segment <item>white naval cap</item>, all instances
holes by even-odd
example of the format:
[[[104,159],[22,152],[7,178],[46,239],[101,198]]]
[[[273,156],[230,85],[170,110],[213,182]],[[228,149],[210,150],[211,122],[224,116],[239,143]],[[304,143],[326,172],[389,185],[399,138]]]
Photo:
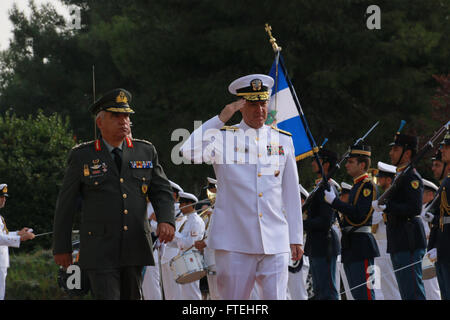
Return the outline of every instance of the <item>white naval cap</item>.
[[[390,165],[386,163],[379,161],[377,164],[378,169],[379,171],[377,175],[379,177],[381,172],[391,174],[396,174],[396,166]],[[382,174],[381,175],[382,177]]]
[[[172,188],[178,190],[178,192],[183,192],[183,189],[177,184],[170,180],[169,181]]]
[[[349,191],[353,188],[352,187],[350,184],[343,182],[341,182],[341,185],[342,191]]]
[[[273,88],[274,79],[268,75],[260,74],[253,74],[241,77],[235,80],[230,84],[228,88],[229,92],[250,101],[264,101],[269,100],[272,86]]]
[[[7,192],[8,192],[7,188],[7,184],[0,184],[0,196],[6,196],[6,197],[8,196]]]
[[[217,180],[209,177],[207,177],[207,181],[211,184],[217,184]]]
[[[198,202],[198,198],[194,195],[193,194],[182,191],[180,191],[179,194],[180,199],[180,203],[183,202],[183,199],[187,199],[192,201],[193,202]]]
[[[300,183],[299,185],[300,193],[304,198],[308,198],[309,194],[309,193]]]
[[[427,188],[431,189],[435,191],[438,191],[438,187],[432,182],[428,180],[422,178],[422,182],[423,182],[425,188]]]

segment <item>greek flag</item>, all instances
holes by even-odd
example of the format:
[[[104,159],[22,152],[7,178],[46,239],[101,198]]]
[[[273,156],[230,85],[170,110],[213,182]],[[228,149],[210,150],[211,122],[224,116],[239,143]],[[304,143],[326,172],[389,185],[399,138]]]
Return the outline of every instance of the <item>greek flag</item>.
[[[274,80],[274,85],[272,89],[271,98],[269,104],[268,116],[266,122],[267,125],[272,125],[280,129],[290,132],[292,135],[295,151],[296,161],[300,160],[310,156],[313,154],[313,148],[305,130],[306,120],[303,113],[300,114],[295,102],[289,86],[290,81],[286,77],[281,64],[282,62],[281,55],[277,69],[277,62],[275,59],[269,74]],[[314,141],[313,142],[315,151],[318,151]]]

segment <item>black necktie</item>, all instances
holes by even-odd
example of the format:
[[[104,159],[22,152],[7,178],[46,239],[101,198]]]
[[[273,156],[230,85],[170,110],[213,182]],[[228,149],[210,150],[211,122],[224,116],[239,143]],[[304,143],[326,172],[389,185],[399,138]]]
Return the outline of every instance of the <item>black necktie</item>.
[[[122,158],[121,160],[120,149],[118,148],[114,148],[112,151],[112,152],[114,155],[114,159],[119,172],[119,173],[121,172]]]

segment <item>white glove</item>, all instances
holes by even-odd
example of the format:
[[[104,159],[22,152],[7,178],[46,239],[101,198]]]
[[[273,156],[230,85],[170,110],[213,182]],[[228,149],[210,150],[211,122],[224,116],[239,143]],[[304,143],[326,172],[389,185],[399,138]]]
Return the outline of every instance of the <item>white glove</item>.
[[[336,196],[334,193],[335,192],[329,191],[325,189],[324,192],[324,198],[327,203],[332,204]]]
[[[434,217],[435,216],[431,213],[424,210],[424,211],[421,212],[421,217],[422,217],[424,221],[428,222],[432,222],[432,221]]]
[[[378,200],[374,200],[373,202],[372,200],[372,207],[373,207],[375,211],[383,212],[386,208],[386,205],[380,205],[378,204]]]
[[[383,219],[383,215],[382,217],[383,212],[379,211],[374,211],[372,217],[372,224],[374,225],[380,223]]]
[[[431,249],[430,251],[428,251],[427,255],[428,255],[430,260],[433,262],[437,260],[437,252],[436,248]]]

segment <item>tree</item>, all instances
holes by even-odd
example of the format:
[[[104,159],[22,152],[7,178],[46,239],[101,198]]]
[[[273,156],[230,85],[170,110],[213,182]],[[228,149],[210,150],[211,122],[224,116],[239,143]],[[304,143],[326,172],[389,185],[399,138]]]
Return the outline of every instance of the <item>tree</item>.
[[[1,183],[7,183],[9,197],[6,205],[2,212],[8,224],[9,230],[16,230],[25,226],[33,228],[37,234],[52,231],[54,210],[59,189],[63,178],[68,151],[75,145],[73,134],[69,128],[69,119],[64,120],[56,113],[50,116],[45,116],[42,111],[38,111],[36,117],[31,115],[26,118],[17,117],[14,113],[8,112],[0,118],[0,171]],[[49,246],[51,237],[41,240],[40,245]]]

